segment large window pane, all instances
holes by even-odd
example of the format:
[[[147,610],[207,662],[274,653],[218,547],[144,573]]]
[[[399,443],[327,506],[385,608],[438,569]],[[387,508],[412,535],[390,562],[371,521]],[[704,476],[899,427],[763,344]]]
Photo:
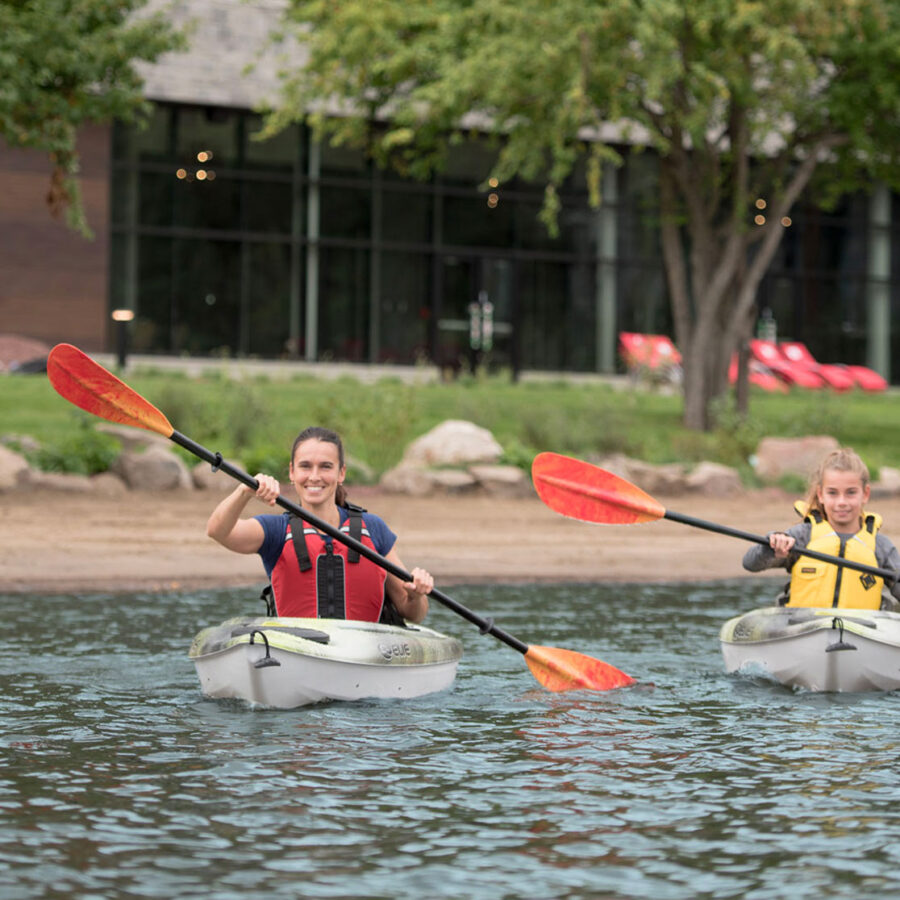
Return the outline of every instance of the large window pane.
[[[577,267],[564,264],[534,261],[523,263],[519,296],[522,366],[526,368],[581,371],[593,370],[595,363],[595,316],[593,300],[594,290],[592,274],[588,266]]]
[[[174,305],[173,340],[174,350],[201,355],[235,355],[238,348],[241,322],[240,285],[240,245],[233,242],[193,240],[175,240],[173,248],[175,270],[173,280]]]
[[[214,107],[202,108],[180,107],[177,111],[175,130],[175,155],[182,164],[190,166],[234,167],[240,162],[241,134],[241,112]]]
[[[320,196],[320,232],[323,237],[349,238],[369,240],[371,227],[371,189],[367,187],[357,188],[322,184]]]
[[[261,117],[248,115],[245,120],[243,135],[242,167],[249,170],[259,170],[289,174],[297,167],[302,169],[305,164],[302,151],[301,128],[296,125],[290,126],[278,133],[264,140],[260,140],[259,136],[262,126]]]
[[[173,213],[172,225],[182,227],[202,229],[237,230],[240,224],[241,183],[239,179],[220,175],[213,180],[199,180],[189,169],[184,179],[175,178]],[[142,198],[147,194],[142,189]]]
[[[332,248],[324,247],[320,249],[319,318],[319,359],[363,362],[368,360],[369,286],[369,251],[361,248]]]
[[[385,190],[382,195],[381,238],[386,241],[413,243],[430,243],[432,238],[432,230],[433,199],[431,194],[414,192]]]
[[[290,335],[290,246],[283,244],[266,244],[249,244],[245,252],[245,263],[249,269],[247,276],[249,313],[245,321],[246,352],[251,355],[269,357],[282,357],[290,355],[292,350],[288,342]],[[303,309],[298,313],[302,322]]]
[[[290,235],[292,228],[293,204],[293,189],[290,181],[244,181],[243,186],[243,215],[240,229],[249,231],[275,234]]]
[[[379,362],[410,363],[419,361],[427,355],[428,326],[430,314],[430,257],[422,254],[383,252],[381,256],[380,315],[380,345],[378,356]]]
[[[443,198],[443,241],[445,245],[463,246],[510,247],[514,242],[515,202],[505,202],[501,194],[496,206],[489,206],[488,196],[468,195],[448,195]]]
[[[138,250],[138,269],[136,315],[132,330],[133,347],[136,352],[149,353],[172,353],[176,350],[173,333],[173,316],[174,298],[173,277],[175,268],[174,241],[170,238],[147,238],[140,239]]]

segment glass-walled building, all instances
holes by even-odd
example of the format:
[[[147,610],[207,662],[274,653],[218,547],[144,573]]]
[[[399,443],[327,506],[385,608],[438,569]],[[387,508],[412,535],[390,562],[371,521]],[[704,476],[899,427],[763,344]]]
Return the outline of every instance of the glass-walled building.
[[[445,172],[424,183],[378,168],[358,152],[314,143],[305,127],[295,126],[266,141],[259,140],[260,118],[242,110],[159,103],[146,130],[117,127],[113,134],[110,308],[134,308],[133,346],[137,352],[410,364],[424,361],[455,369],[480,360],[514,370],[611,371],[615,366],[618,331],[671,332],[671,319],[657,227],[657,165],[652,153],[625,154],[625,166],[606,171],[601,208],[591,209],[584,179],[576,172],[562,193],[558,235],[552,237],[538,217],[543,197],[541,185],[488,183],[492,157],[487,145],[472,141],[454,153]],[[868,293],[872,276],[867,251],[871,231],[869,198],[859,194],[828,214],[800,202],[759,294],[759,306],[773,313],[780,336],[808,342],[823,360],[866,363],[870,334]],[[900,292],[891,281],[895,305]]]

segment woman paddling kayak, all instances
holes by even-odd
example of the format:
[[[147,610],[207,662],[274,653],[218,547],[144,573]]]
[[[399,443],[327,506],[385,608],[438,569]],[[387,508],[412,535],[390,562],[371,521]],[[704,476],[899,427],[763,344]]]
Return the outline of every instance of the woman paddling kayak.
[[[433,587],[433,577],[422,568],[411,569],[412,582],[405,582],[289,513],[240,518],[252,496],[273,507],[280,492],[279,480],[266,474],[257,474],[258,490],[241,484],[216,507],[207,523],[207,534],[228,549],[243,554],[259,553],[270,581],[278,617],[311,617],[395,623],[403,619],[420,623],[428,612],[428,595]],[[405,568],[394,548],[396,536],[381,518],[349,503],[343,485],[346,469],[342,439],[332,430],[310,426],[296,437],[292,449],[288,475],[302,506],[328,524],[369,546],[400,568]]]

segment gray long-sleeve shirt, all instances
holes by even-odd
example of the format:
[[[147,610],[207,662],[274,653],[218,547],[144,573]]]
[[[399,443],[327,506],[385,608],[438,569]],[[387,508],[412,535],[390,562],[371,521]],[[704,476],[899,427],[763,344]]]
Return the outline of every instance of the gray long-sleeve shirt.
[[[795,544],[787,557],[778,559],[769,545],[755,545],[748,550],[743,559],[743,567],[749,571],[756,572],[771,568],[783,568],[790,572],[809,542],[812,525],[808,522],[803,522],[786,529],[783,533],[795,538]],[[876,565],[881,568],[900,573],[900,553],[890,539],[878,532],[875,543]],[[882,609],[896,609],[900,598],[900,580],[890,585],[885,583],[882,593]],[[839,534],[842,543],[854,535]]]

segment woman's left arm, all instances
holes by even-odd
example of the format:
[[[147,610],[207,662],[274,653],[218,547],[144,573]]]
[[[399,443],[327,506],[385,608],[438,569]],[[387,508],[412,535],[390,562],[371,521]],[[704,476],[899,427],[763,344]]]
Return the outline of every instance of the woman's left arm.
[[[409,572],[413,577],[413,582],[406,582],[389,573],[387,574],[386,587],[389,597],[400,614],[404,618],[415,623],[422,622],[426,617],[429,607],[428,595],[434,587],[433,577],[425,570],[421,568],[414,568]],[[407,569],[393,548],[385,557],[389,561],[400,568]]]

